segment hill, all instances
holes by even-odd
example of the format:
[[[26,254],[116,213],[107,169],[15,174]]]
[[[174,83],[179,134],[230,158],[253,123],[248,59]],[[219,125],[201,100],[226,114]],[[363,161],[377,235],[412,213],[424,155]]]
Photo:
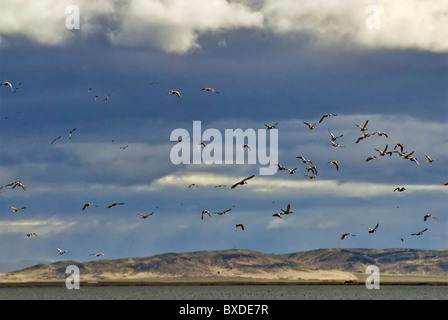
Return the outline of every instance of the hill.
[[[0,284],[14,283],[63,282],[70,274],[65,272],[68,265],[76,265],[80,271],[80,280],[89,283],[126,282],[139,283],[158,282],[239,282],[243,281],[280,282],[330,282],[342,283],[349,280],[356,282],[367,278],[366,267],[370,265],[376,265],[384,279],[402,277],[417,279],[436,279],[440,282],[448,283],[448,250],[388,249],[351,249],[329,248],[286,254],[276,254],[247,250],[200,251],[180,253],[167,253],[146,257],[138,257],[118,259],[102,259],[84,262],[66,260],[47,264],[40,264],[20,270],[0,274]]]

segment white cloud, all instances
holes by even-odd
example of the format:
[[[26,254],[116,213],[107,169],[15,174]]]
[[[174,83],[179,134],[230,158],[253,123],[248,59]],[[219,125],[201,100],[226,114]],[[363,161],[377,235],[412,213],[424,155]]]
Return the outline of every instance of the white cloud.
[[[3,220],[0,226],[0,234],[15,233],[23,233],[34,232],[38,234],[38,236],[53,235],[67,232],[70,229],[75,226],[76,222],[62,220],[54,217],[47,219],[40,219],[15,221],[11,220]]]
[[[330,196],[344,197],[365,198],[392,195],[396,195],[393,191],[397,186],[395,184],[379,183],[357,182],[345,182],[341,183],[336,180],[331,180],[317,179],[312,181],[304,180],[293,180],[268,177],[258,176],[248,181],[248,185],[237,187],[245,191],[235,193],[236,196],[245,196],[249,193],[258,194],[281,194],[284,196],[308,196],[317,195],[321,197]],[[186,174],[168,175],[156,180],[147,188],[151,191],[162,190],[168,188],[180,188],[185,189],[189,184],[194,183],[203,187],[210,187],[216,185],[218,182],[229,186],[242,179],[239,177],[232,177],[228,175],[208,173],[188,173]],[[407,194],[418,191],[437,192],[447,192],[438,184],[406,184]]]
[[[44,45],[59,45],[72,38],[73,34],[66,27],[66,20],[71,17],[66,11],[67,6],[76,5],[80,10],[80,33],[87,36],[91,34],[104,34],[113,44],[125,46],[154,47],[170,52],[185,53],[200,46],[199,40],[200,36],[212,32],[223,32],[243,28],[264,29],[283,35],[302,33],[309,34],[320,43],[329,43],[343,41],[370,47],[409,48],[440,52],[448,52],[448,14],[448,4],[445,0],[423,1],[414,0],[400,1],[392,1],[378,0],[372,3],[358,0],[318,0],[314,1],[282,0],[234,1],[214,0],[205,2],[201,0],[134,0],[126,2],[115,0],[90,1],[84,0],[61,0],[56,2],[47,0],[34,1],[16,0],[2,3],[0,13],[0,37],[23,36]],[[5,38],[1,42],[4,46]]]

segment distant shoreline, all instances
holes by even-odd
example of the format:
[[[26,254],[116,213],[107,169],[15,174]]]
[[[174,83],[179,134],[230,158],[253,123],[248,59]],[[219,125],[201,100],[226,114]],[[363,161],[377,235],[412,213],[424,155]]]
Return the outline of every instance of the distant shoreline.
[[[351,286],[364,285],[367,275],[361,274],[357,274],[358,280],[352,282],[348,282],[339,280],[281,280],[275,279],[271,280],[261,279],[225,279],[221,278],[207,279],[163,279],[141,280],[103,280],[96,281],[92,280],[86,281],[80,281],[80,286],[89,287],[120,286],[207,286],[250,285],[326,285],[330,286],[339,285]],[[448,285],[448,276],[432,276],[410,275],[383,275],[380,281],[380,285],[432,285],[443,286]],[[9,287],[65,287],[65,278],[60,280],[44,281],[14,282],[4,282],[0,283],[0,288]]]

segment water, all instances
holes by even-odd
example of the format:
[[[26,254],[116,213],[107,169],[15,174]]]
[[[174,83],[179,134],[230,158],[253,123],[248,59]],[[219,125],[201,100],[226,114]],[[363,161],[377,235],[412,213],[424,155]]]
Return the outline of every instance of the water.
[[[349,286],[345,285],[179,285],[167,285],[163,286],[86,286],[70,290],[63,287],[0,287],[0,300],[191,300],[249,300],[253,301],[264,300],[448,300],[448,286],[442,285],[384,285],[377,289],[368,289],[362,285]]]

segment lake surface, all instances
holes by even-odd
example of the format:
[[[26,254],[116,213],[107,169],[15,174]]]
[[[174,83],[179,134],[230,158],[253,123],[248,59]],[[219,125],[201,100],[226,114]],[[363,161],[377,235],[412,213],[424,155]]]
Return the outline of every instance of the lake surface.
[[[0,287],[0,300],[249,300],[253,301],[260,300],[448,300],[448,286],[442,285],[384,285],[377,289],[368,289],[362,285],[349,286],[345,285],[179,285],[163,285],[161,286],[86,286],[70,290],[63,287]]]

